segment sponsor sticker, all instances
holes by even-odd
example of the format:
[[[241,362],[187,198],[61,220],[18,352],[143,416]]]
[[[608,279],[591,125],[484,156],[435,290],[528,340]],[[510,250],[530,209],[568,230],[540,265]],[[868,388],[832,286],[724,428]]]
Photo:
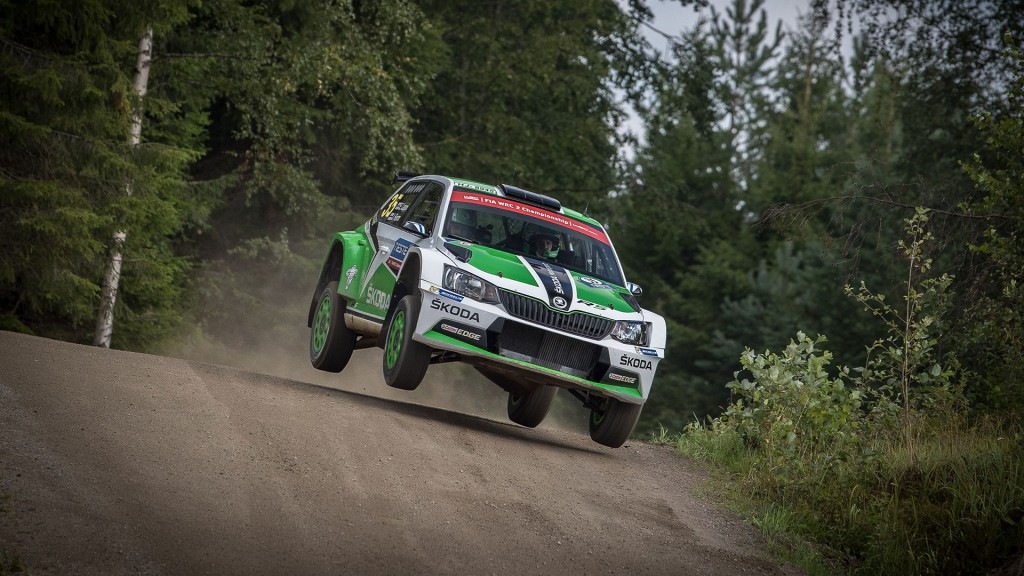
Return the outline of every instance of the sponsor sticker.
[[[345,289],[348,290],[354,279],[358,271],[358,267],[354,265],[346,271],[346,278]]]
[[[449,299],[453,300],[457,302],[461,302],[465,297],[461,295],[436,286],[430,286],[429,291],[434,294],[437,294]]]
[[[657,350],[650,348],[639,347],[635,347],[637,352],[647,356],[657,357],[658,355]]]
[[[455,190],[461,192],[467,192],[478,191],[492,193],[494,191],[493,187],[468,181],[455,181]]]
[[[442,322],[440,325],[440,329],[455,335],[475,341],[479,341],[482,336],[481,334],[471,331],[449,324]]]
[[[434,297],[430,304],[431,309],[437,310],[455,317],[462,318],[474,322],[480,323],[480,317],[478,313],[466,308],[449,304]]]
[[[640,358],[636,358],[623,354],[620,358],[619,365],[626,366],[638,369],[650,370],[654,367],[651,361]]]
[[[596,310],[605,311],[609,310],[609,308],[605,306],[601,305],[581,299],[577,299],[577,303],[593,308]]]
[[[627,376],[617,373],[612,372],[607,375],[610,380],[621,382],[628,384],[635,384],[637,379],[636,377]]]
[[[446,298],[453,300],[457,302],[461,302],[465,297],[461,295],[447,290],[443,289],[438,289],[438,294]]]
[[[388,309],[390,302],[390,295],[379,289],[372,286],[368,288],[365,302],[373,307],[384,310]]]
[[[613,382],[621,385],[636,386],[640,383],[640,375],[634,372],[621,370],[617,368],[611,368],[607,373],[603,381],[606,382]]]
[[[400,238],[396,242],[392,249],[386,262],[389,269],[396,273],[400,270],[402,264],[408,253],[411,242]]]
[[[585,276],[580,276],[576,279],[580,282],[594,288],[609,289],[615,288],[604,281],[593,278]]]

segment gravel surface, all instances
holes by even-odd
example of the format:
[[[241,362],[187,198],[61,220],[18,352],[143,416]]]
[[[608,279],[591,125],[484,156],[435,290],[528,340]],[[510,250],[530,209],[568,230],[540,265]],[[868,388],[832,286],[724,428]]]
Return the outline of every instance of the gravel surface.
[[[706,474],[668,449],[632,441],[620,449],[605,449],[578,432],[546,427],[530,430],[499,420],[371,395],[385,386],[379,375],[351,386],[361,392],[194,361],[100,349],[0,331],[0,551],[35,575],[52,574],[663,574],[670,575],[797,574],[769,560],[755,531],[739,518],[697,495]]]

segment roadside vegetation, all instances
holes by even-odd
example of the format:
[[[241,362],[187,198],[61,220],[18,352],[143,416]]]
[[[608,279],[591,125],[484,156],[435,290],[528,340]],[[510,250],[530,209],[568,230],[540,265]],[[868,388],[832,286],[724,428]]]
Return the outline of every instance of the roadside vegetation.
[[[729,481],[721,493],[734,508],[749,517],[778,555],[811,574],[948,574],[1019,573],[1024,471],[1021,426],[985,420],[971,424],[958,422],[926,430],[927,422],[916,432],[912,449],[891,437],[872,437],[856,443],[863,453],[852,457],[821,451],[802,450],[799,454],[765,448],[754,450],[736,429],[724,422],[715,428],[697,427],[665,440],[685,455],[715,464],[717,478]]]
[[[904,238],[897,243],[907,275],[894,303],[862,282],[858,288],[846,286],[846,294],[887,327],[886,333],[868,347],[866,363],[853,369],[837,363],[823,334],[812,338],[800,331],[780,352],[745,350],[740,357],[741,368],[727,385],[732,400],[720,416],[692,423],[674,437],[662,429],[654,441],[674,446],[682,455],[714,465],[714,474],[723,481],[721,495],[752,520],[776,552],[811,574],[1020,574],[1024,567],[1024,430],[1018,396],[987,391],[984,404],[970,388],[978,384],[978,375],[965,367],[959,351],[946,345],[953,338],[942,330],[951,315],[951,276],[931,274],[934,237],[928,230],[928,210],[920,209],[905,221]],[[1001,337],[1020,342],[1018,246],[1007,253],[1005,240],[992,230],[989,244],[971,247],[995,256],[996,275],[1006,282],[996,299],[970,311],[966,324],[978,330],[995,325]],[[999,175],[967,167],[991,201],[1011,188],[1024,193],[1024,158],[1018,158],[1015,168]],[[1024,122],[991,126],[991,142],[1024,144]],[[1014,356],[1005,357],[1007,362],[1021,362],[1020,347]]]
[[[844,195],[775,205],[761,215],[762,235],[771,230],[789,235],[818,229],[816,241],[804,236],[802,255],[782,240],[773,265],[767,260],[751,276],[753,294],[722,304],[720,320],[744,324],[720,328],[704,352],[726,353],[726,343],[744,342],[731,378],[721,378],[729,395],[719,411],[697,416],[680,430],[676,424],[658,429],[653,438],[711,466],[719,493],[758,527],[777,552],[811,574],[1020,574],[1024,568],[1024,384],[1021,367],[1024,357],[1024,129],[1024,61],[1017,37],[1004,33],[1000,58],[1007,75],[1005,101],[990,108],[970,106],[961,126],[978,137],[972,147],[950,158],[937,151],[909,150],[907,140],[884,150],[903,159],[891,164],[865,158],[863,162],[887,173],[854,170],[834,185],[847,191]],[[839,283],[832,274],[814,274],[813,249],[838,268],[845,268],[840,253],[858,261]],[[926,96],[907,83],[901,88],[918,94],[914,106],[928,107]],[[862,226],[873,226],[877,242],[864,239]],[[904,130],[909,126],[909,105],[901,112]],[[897,53],[908,46],[893,41],[887,47]],[[912,185],[896,175],[920,174]],[[778,333],[786,325],[792,330],[783,340]],[[775,316],[781,309],[789,313],[783,322]],[[724,338],[730,332],[754,337]]]

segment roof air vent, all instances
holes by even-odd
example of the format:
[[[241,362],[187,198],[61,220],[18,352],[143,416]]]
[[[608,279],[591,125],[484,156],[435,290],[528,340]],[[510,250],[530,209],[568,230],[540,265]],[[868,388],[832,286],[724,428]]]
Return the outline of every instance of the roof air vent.
[[[550,210],[557,211],[561,211],[561,205],[560,201],[554,198],[521,189],[511,185],[501,183],[498,187],[504,194],[507,197],[516,199],[526,203],[546,208]]]

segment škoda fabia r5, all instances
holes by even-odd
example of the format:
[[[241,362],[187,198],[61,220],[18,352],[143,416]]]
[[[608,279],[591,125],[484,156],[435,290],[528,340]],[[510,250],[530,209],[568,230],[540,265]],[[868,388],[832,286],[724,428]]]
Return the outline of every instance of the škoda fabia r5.
[[[375,346],[383,348],[383,379],[392,387],[411,390],[419,385],[430,363],[465,361],[508,393],[508,416],[513,422],[535,428],[546,417],[558,387],[568,390],[590,410],[589,432],[594,441],[614,448],[622,445],[633,430],[665,352],[666,331],[664,318],[639,306],[635,297],[641,289],[626,281],[612,243],[600,222],[562,206],[558,200],[507,185],[494,186],[456,178],[399,173],[400,187],[360,229],[335,234],[322,267],[307,317],[311,332],[309,351],[314,368],[340,373],[355,350]]]

